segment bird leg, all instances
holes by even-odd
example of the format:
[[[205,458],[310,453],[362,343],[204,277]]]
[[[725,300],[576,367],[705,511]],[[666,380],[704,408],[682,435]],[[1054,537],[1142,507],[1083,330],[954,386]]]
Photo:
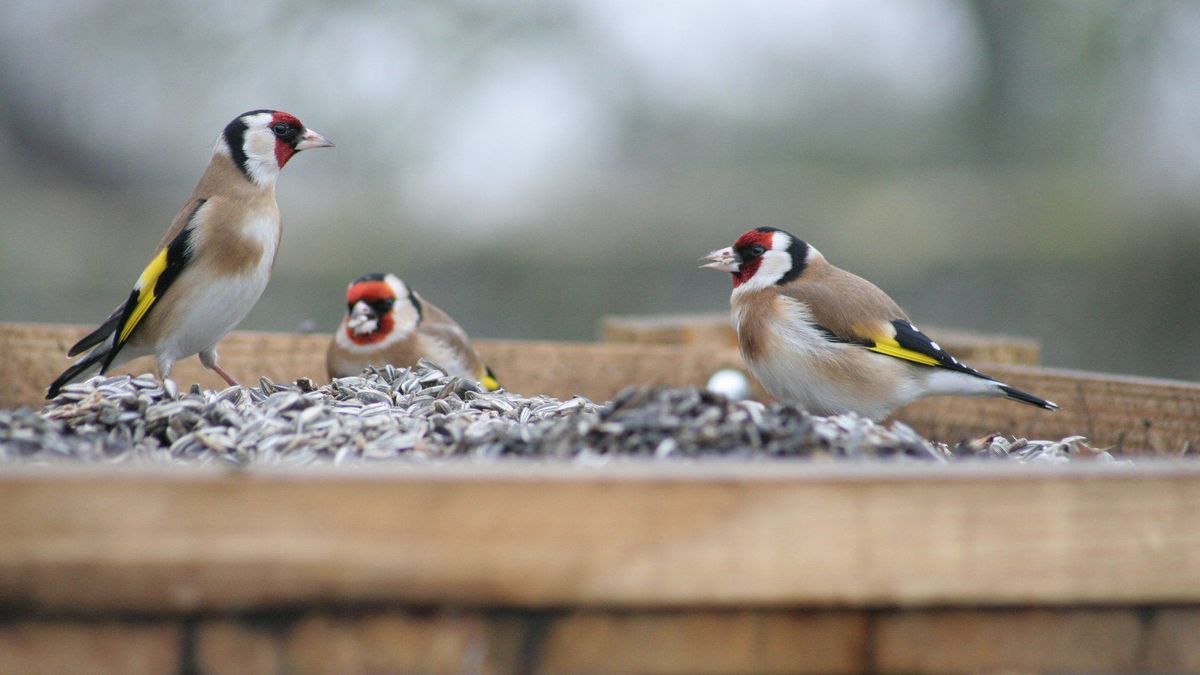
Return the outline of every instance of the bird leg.
[[[222,368],[215,363],[210,368],[224,379],[229,386],[240,386],[239,383]]]
[[[198,356],[205,367],[211,369],[224,379],[229,386],[240,386],[238,382],[217,364],[217,354],[215,348],[210,348],[200,352]]]

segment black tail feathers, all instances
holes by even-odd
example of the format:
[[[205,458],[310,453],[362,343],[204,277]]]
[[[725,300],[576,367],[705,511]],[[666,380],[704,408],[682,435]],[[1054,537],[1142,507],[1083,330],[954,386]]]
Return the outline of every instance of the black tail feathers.
[[[88,370],[100,363],[109,352],[103,349],[94,351],[67,369],[50,384],[45,399],[50,400],[56,397],[63,386],[73,381]]]
[[[998,388],[1003,392],[1007,398],[1030,405],[1049,410],[1055,410],[1060,409],[1058,405],[1018,389],[1002,384],[998,384]]]
[[[124,304],[122,304],[102,324],[71,347],[68,352],[68,357],[73,357],[94,346],[110,338],[117,330],[121,321]]]

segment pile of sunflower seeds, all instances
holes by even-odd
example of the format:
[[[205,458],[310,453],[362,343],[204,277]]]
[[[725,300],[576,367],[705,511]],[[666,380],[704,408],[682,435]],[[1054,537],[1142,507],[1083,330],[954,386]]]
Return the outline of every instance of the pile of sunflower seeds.
[[[53,461],[262,464],[352,463],[393,459],[544,457],[582,460],[618,456],[669,457],[733,456],[743,458],[783,457],[896,458],[944,462],[961,456],[1061,463],[1080,456],[1112,461],[1110,454],[1089,448],[1079,436],[1055,442],[1012,440],[996,435],[950,447],[929,442],[901,422],[885,427],[854,415],[816,417],[794,407],[733,400],[695,388],[628,388],[604,406],[579,397],[564,401],[544,396],[525,397],[507,391],[485,392],[476,382],[452,376],[424,361],[413,369],[370,369],[361,376],[341,378],[319,388],[306,378],[287,385],[261,379],[257,387],[234,386],[222,391],[178,390],[170,380],[164,384],[153,377],[100,377],[67,386],[44,410],[0,410],[0,462],[44,463]]]

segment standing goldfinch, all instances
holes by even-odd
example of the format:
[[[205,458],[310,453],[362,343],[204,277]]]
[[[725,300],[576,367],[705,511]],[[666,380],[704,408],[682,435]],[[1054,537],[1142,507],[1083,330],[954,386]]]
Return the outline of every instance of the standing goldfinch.
[[[91,348],[90,352],[60,375],[49,387],[47,398],[53,398],[63,385],[145,355],[155,354],[160,376],[166,379],[176,361],[197,353],[203,365],[215,371],[231,386],[237,382],[218,365],[215,344],[243,319],[266,289],[281,236],[281,221],[274,188],[281,168],[300,150],[333,146],[330,142],[288,113],[270,110],[255,110],[241,115],[228,124],[218,138],[211,161],[192,194],[157,247],[157,253],[142,272],[128,298],[112,312],[104,323],[68,350],[71,357]]]
[[[393,274],[371,273],[358,278],[348,286],[346,294],[347,312],[327,349],[327,374],[332,378],[356,375],[369,365],[411,367],[424,357],[440,366],[449,374],[475,379],[491,392],[499,388],[494,375],[472,346],[465,331],[446,313],[424,299]]]
[[[878,421],[895,408],[925,396],[946,395],[1003,397],[1049,410],[1058,409],[1055,404],[1006,385],[964,365],[917,329],[894,301],[873,283],[830,264],[814,247],[777,228],[763,227],[743,233],[732,246],[709,253],[703,266],[732,274],[731,311],[743,359],[767,391],[778,400],[794,403],[814,413],[826,415],[855,412]]]

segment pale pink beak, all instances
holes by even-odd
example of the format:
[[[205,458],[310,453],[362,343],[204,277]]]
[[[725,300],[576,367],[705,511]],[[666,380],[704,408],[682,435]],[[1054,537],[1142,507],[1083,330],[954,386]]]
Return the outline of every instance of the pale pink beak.
[[[302,150],[326,147],[332,147],[335,145],[313,129],[307,129],[295,147],[296,150]]]
[[[374,332],[378,326],[378,317],[375,312],[367,303],[360,300],[353,307],[346,321],[346,326],[356,335],[368,334]]]
[[[731,273],[736,273],[740,270],[741,259],[731,246],[726,248],[713,251],[700,260],[708,262],[699,266],[705,268]]]

